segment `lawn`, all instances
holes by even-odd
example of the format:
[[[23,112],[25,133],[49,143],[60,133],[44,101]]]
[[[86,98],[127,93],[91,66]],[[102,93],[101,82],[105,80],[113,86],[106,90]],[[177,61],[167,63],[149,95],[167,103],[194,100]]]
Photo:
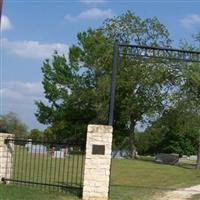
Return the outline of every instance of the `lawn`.
[[[190,163],[182,163],[176,166],[165,165],[157,164],[151,161],[141,160],[113,160],[112,167],[111,194],[110,192],[111,200],[146,200],[153,199],[154,195],[159,195],[169,190],[173,190],[178,188],[190,186],[200,184],[200,170],[196,170],[194,164]],[[79,199],[76,196],[69,193],[56,192],[43,191],[36,188],[13,186],[5,186],[1,185],[0,188],[0,199],[7,200],[21,200],[26,199],[33,200],[31,199],[44,200],[52,200]],[[200,199],[200,195],[196,195],[192,200],[196,200]]]
[[[0,188],[0,200],[78,200],[79,198],[69,193],[65,193],[59,192],[54,191],[42,190],[38,188],[34,188],[26,186],[27,187],[23,186],[5,185],[1,185]]]
[[[161,194],[169,190],[173,190],[178,188],[190,186],[200,184],[200,170],[196,170],[194,164],[190,163],[182,163],[177,166],[165,165],[155,163],[151,161],[139,160],[113,160],[112,171],[112,180],[111,195],[111,199],[118,200],[147,200],[151,199],[154,195]]]
[[[191,199],[194,200],[200,200],[200,195],[193,195],[195,196]]]

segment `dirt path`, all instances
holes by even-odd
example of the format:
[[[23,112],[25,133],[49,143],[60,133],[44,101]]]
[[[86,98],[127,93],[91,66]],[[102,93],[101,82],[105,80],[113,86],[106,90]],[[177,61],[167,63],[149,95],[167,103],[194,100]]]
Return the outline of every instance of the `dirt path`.
[[[197,186],[194,186],[186,188],[179,189],[174,191],[170,191],[163,194],[162,193],[162,197],[156,198],[156,200],[186,200],[190,199],[193,195],[200,194],[200,185],[195,185]]]

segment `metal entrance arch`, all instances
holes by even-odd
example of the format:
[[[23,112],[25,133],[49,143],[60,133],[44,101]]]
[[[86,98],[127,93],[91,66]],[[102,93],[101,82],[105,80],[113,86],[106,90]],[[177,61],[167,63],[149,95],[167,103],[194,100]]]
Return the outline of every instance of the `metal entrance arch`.
[[[109,105],[108,122],[109,125],[113,125],[114,115],[115,96],[116,86],[117,63],[118,56],[121,55],[125,55],[137,57],[146,57],[159,58],[171,60],[189,62],[193,62],[200,63],[200,52],[198,51],[192,51],[177,49],[169,48],[153,47],[147,46],[133,45],[125,44],[121,44],[116,41],[115,41],[113,49],[112,80],[111,86],[110,101]],[[125,54],[123,50],[125,48],[127,49],[126,53]]]

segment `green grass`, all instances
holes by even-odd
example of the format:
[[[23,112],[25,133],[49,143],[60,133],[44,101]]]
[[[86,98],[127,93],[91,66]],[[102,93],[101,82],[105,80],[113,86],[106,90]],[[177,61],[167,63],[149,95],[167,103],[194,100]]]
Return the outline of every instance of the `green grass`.
[[[151,161],[137,160],[113,160],[112,171],[112,177],[111,198],[118,200],[118,199],[123,200],[147,200],[154,196],[154,195],[161,194],[167,191],[172,190],[179,188],[184,187],[200,184],[200,170],[196,170],[194,165],[191,163],[182,163],[176,166],[157,164]]]
[[[189,200],[200,200],[200,195],[195,195]]]
[[[111,200],[147,200],[152,199],[156,195],[162,195],[162,193],[179,188],[200,184],[200,170],[196,170],[193,163],[182,163],[176,166],[157,164],[149,160],[113,160],[112,167],[111,193]],[[9,185],[11,186],[0,186],[0,199],[7,200],[19,200],[28,199],[47,200],[45,199],[51,200],[55,199],[60,200],[65,200],[78,199],[78,197],[69,193],[66,194],[44,191],[35,188],[25,187],[19,187]],[[192,200],[200,199],[200,196],[196,195]]]
[[[42,191],[41,189],[34,188],[21,186],[7,185],[1,185],[0,188],[0,200],[78,200],[79,198],[69,193],[65,193],[52,191],[50,192],[46,190]]]

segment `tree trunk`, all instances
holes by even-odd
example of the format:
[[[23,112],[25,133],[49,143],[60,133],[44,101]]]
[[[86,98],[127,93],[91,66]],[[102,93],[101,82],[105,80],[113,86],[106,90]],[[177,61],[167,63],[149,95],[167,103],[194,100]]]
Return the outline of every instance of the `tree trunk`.
[[[131,119],[130,132],[130,158],[132,159],[136,159],[137,157],[137,153],[135,143],[135,126],[136,124],[134,119]]]
[[[137,157],[137,153],[135,143],[135,135],[134,131],[130,133],[130,158],[132,159],[136,159]]]
[[[199,169],[200,169],[200,135],[199,137],[198,149],[197,156],[197,163],[196,168]]]

